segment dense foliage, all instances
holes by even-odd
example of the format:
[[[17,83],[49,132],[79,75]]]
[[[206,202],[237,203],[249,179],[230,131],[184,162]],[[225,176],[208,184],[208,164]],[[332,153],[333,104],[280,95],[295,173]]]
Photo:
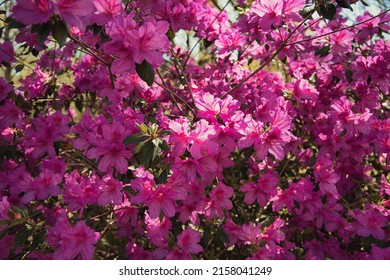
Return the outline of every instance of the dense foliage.
[[[7,259],[390,259],[390,128],[389,111],[390,45],[387,40],[390,16],[385,10],[375,15],[366,10],[352,24],[342,13],[357,6],[354,0],[291,0],[225,1],[222,5],[216,1],[196,0],[19,0],[2,2],[10,9],[2,10],[3,24],[1,28],[0,59],[4,75],[0,79],[0,258]]]

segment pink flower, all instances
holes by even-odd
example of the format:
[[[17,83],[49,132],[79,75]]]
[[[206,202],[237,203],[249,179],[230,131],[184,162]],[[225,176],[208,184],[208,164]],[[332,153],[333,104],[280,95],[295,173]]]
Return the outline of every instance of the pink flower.
[[[53,196],[57,196],[61,194],[61,190],[58,185],[62,182],[62,176],[59,174],[54,173],[51,171],[47,169],[42,169],[44,170],[40,173],[39,177],[34,180],[33,185],[35,187],[36,191],[36,198],[39,199],[46,199],[49,195]]]
[[[280,25],[282,22],[282,17],[283,1],[273,0],[267,0],[263,1],[256,1],[252,8],[255,13],[261,18],[261,26],[266,29],[270,28],[273,25],[278,26],[276,25]]]
[[[117,58],[113,61],[112,68],[113,73],[122,73],[128,70],[130,74],[135,74],[135,63],[134,59],[135,51],[133,42],[130,38],[129,33],[132,30],[136,28],[136,22],[133,20],[131,15],[126,16],[117,16],[114,20],[109,23],[106,29],[108,34],[113,40],[104,45],[103,48],[106,52],[106,53],[114,56]]]
[[[240,240],[244,241],[244,244],[250,244],[248,245],[254,244],[258,244],[261,238],[261,225],[257,225],[251,222],[247,224],[244,224],[239,232],[237,232],[237,236]]]
[[[24,144],[26,150],[26,154],[30,154],[33,158],[37,159],[46,153],[50,156],[55,156],[54,142],[62,139],[62,135],[70,131],[67,125],[69,120],[67,116],[62,115],[61,111],[56,111],[55,113],[48,116],[44,116],[41,114],[33,120],[32,125],[27,127],[25,135]]]
[[[330,154],[325,155],[318,158],[314,168],[315,169],[314,174],[316,179],[319,183],[320,191],[323,194],[329,195],[337,199],[340,197],[339,193],[335,184],[340,180],[340,176],[334,171],[333,167],[333,163],[330,159]]]
[[[180,248],[185,252],[188,253],[192,253],[196,254],[202,252],[203,248],[198,244],[196,244],[200,242],[201,234],[201,233],[195,231],[189,227],[187,227],[177,238],[177,243]]]
[[[96,135],[87,134],[86,136],[89,141],[97,139],[93,144],[97,146],[96,148],[93,148],[88,151],[87,156],[90,158],[97,158],[101,157],[98,167],[99,171],[106,172],[112,172],[114,167],[119,173],[123,174],[127,173],[128,163],[127,159],[132,156],[132,152],[126,149],[125,145],[121,143],[127,134],[131,133],[120,123],[116,122],[109,125],[105,124],[101,126],[101,130],[95,131]],[[78,142],[79,146],[84,148],[87,147],[87,143],[82,143]]]
[[[371,252],[370,254],[372,259],[377,260],[390,260],[390,249],[389,247],[385,248],[381,248],[376,246],[377,245],[373,245],[372,248]]]
[[[149,198],[148,199],[147,203],[149,207],[149,212],[152,219],[159,217],[161,211],[163,211],[166,216],[169,217],[173,217],[175,214],[175,204],[174,202],[176,198],[175,194],[171,191],[169,187],[165,185],[158,185],[156,189],[151,193]]]
[[[171,154],[173,157],[177,157],[182,155],[186,149],[188,144],[190,140],[189,136],[190,132],[190,123],[188,119],[182,117],[175,120],[171,120],[169,123],[169,128],[172,132],[169,136],[169,143],[175,145],[173,145]]]
[[[285,239],[285,235],[283,231],[280,229],[285,226],[285,222],[283,219],[277,218],[271,225],[267,227],[261,237],[267,244],[267,246],[275,250],[277,249],[277,244],[278,244]]]
[[[7,98],[8,93],[12,91],[13,89],[13,87],[9,84],[2,78],[0,76],[0,102]]]
[[[356,220],[358,224],[356,225],[357,229],[357,234],[364,237],[368,237],[369,235],[373,235],[373,237],[379,240],[385,240],[385,233],[383,229],[389,221],[389,218],[384,216],[373,209],[369,209],[364,211],[358,211],[355,216]]]
[[[294,84],[293,94],[295,98],[299,101],[303,99],[309,99],[315,101],[318,99],[319,92],[316,89],[313,85],[309,84],[309,82],[305,79],[298,79]]]
[[[100,25],[104,25],[105,24],[111,20],[116,16],[121,14],[123,12],[122,1],[120,0],[94,0],[93,3],[95,5],[96,11],[93,17],[94,22],[95,22]]]
[[[15,5],[12,10],[13,15],[15,19],[27,25],[32,24],[38,24],[47,22],[50,18],[54,12],[53,4],[51,0],[17,0]]]
[[[33,73],[20,80],[20,82],[22,86],[18,88],[22,91],[27,91],[29,99],[33,99],[39,97],[40,97],[45,94],[45,90],[47,90],[45,86],[45,85],[48,81],[50,78],[48,74],[43,71],[42,70],[38,65],[34,70]]]
[[[215,42],[215,46],[219,48],[218,55],[222,57],[223,58],[229,55],[235,50],[241,50],[242,48],[246,43],[246,38],[241,33],[236,30],[235,31],[226,33],[227,34],[221,34]]]
[[[0,65],[2,62],[11,63],[15,62],[15,54],[13,45],[11,41],[6,41],[0,44]]]
[[[234,189],[225,185],[224,183],[220,182],[219,182],[216,187],[211,190],[210,194],[210,198],[212,202],[212,204],[216,211],[219,217],[221,218],[224,216],[223,212],[223,208],[227,210],[233,209],[233,205],[230,199],[234,193]]]
[[[123,144],[118,144],[113,143],[109,147],[105,148],[98,148],[98,155],[101,155],[102,157],[100,160],[98,167],[99,171],[104,172],[111,172],[114,167],[119,173],[124,174],[127,172],[128,165],[127,158],[131,158],[133,152],[125,150],[125,149]]]
[[[70,25],[78,27],[83,30],[86,24],[87,16],[92,16],[95,10],[95,7],[91,0],[58,0],[56,7],[56,11],[65,22]]]
[[[260,139],[264,125],[263,123],[255,120],[249,115],[247,115],[243,121],[239,129],[239,132],[244,136],[239,140],[238,144],[240,148],[246,148],[252,146],[254,143],[256,147],[257,146]]]
[[[356,34],[347,30],[342,30],[344,31],[337,32],[330,35],[330,39],[332,47],[332,54],[335,55],[343,55],[348,52],[352,51],[352,45],[353,41],[355,38]]]
[[[267,172],[262,175],[260,179],[257,183],[251,182],[244,185],[239,189],[245,193],[244,203],[248,204],[253,204],[256,199],[261,207],[265,206],[270,199],[278,193],[276,187],[279,182],[278,178],[274,172]]]
[[[158,217],[154,219],[150,218],[150,217],[146,212],[145,219],[145,223],[147,228],[147,232],[146,234],[153,244],[160,247],[164,247],[166,242],[166,237],[167,237],[172,226],[171,222],[168,218],[164,217],[161,221],[159,217]]]
[[[98,197],[98,203],[100,206],[104,206],[111,203],[115,205],[120,205],[122,202],[122,196],[123,196],[122,192],[123,186],[122,182],[119,181],[114,178],[109,174],[106,174],[102,179],[100,187],[100,193]]]
[[[14,125],[19,123],[24,116],[24,115],[23,111],[14,104],[14,102],[7,102],[7,100],[6,100],[4,105],[0,106],[0,131],[8,127],[10,127]]]
[[[73,227],[67,228],[66,227],[64,231],[60,232],[60,245],[54,253],[53,258],[56,259],[66,259],[71,260],[79,256],[83,260],[93,259],[93,255],[95,249],[93,245],[97,243],[97,242],[100,237],[99,233],[95,232],[86,225],[84,221],[80,221]]]
[[[229,94],[225,99],[222,100],[213,96],[213,95],[207,92],[203,93],[204,92],[198,92],[195,96],[195,104],[198,109],[197,118],[203,118],[211,122],[216,123],[219,117],[223,122],[228,121],[235,112],[236,112],[240,105],[238,101],[233,99]]]
[[[217,126],[211,125],[206,121],[202,119],[196,125],[195,130],[191,132],[190,137],[191,141],[191,145],[189,151],[194,158],[197,159],[210,156],[217,155],[219,150],[219,146],[217,142],[212,139],[217,138],[220,130]]]
[[[89,178],[85,177],[81,177],[77,170],[75,170],[70,173],[65,175],[65,179],[63,199],[65,203],[68,203],[68,209],[71,211],[82,209],[87,205],[91,205],[97,203],[97,199],[99,194],[99,187],[101,184],[100,179],[97,175],[93,175]]]
[[[5,260],[9,259],[9,256],[10,252],[14,246],[14,235],[7,234],[1,238],[0,241],[0,249],[1,247],[0,254],[0,258],[1,260]]]
[[[269,29],[272,25],[277,26],[281,24],[283,20],[300,20],[300,17],[298,13],[305,3],[305,0],[258,0],[252,7],[253,11],[261,18],[260,24],[263,29]]]
[[[134,61],[140,65],[144,60],[155,66],[159,65],[163,63],[162,52],[167,51],[170,44],[168,39],[165,34],[168,31],[169,27],[168,23],[164,21],[160,21],[156,22],[147,22],[142,25],[139,29],[135,29],[129,32],[129,38],[132,42],[134,47]]]
[[[145,203],[148,201],[151,196],[153,192],[155,183],[154,180],[153,175],[147,171],[142,175],[146,177],[139,177],[135,179],[131,180],[130,184],[133,189],[137,191],[137,194],[131,198],[131,202],[136,204]]]

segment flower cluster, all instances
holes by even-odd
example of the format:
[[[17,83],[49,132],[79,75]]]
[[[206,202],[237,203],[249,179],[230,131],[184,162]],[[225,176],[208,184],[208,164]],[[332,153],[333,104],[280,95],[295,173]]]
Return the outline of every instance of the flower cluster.
[[[0,78],[0,259],[390,259],[390,124],[389,113],[390,47],[386,33],[390,30],[389,15],[386,11],[373,15],[366,11],[357,17],[357,23],[349,27],[342,8],[353,8],[356,1],[304,0],[229,1],[225,6],[217,7],[217,1],[159,0],[17,0],[10,1],[0,43],[0,61],[4,76]],[[14,35],[16,44],[10,42]]]

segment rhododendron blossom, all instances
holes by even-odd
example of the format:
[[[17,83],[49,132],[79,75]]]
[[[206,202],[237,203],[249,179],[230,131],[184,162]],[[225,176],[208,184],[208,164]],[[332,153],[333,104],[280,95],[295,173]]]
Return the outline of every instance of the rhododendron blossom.
[[[45,23],[51,17],[54,12],[54,8],[52,0],[18,0],[16,5],[12,8],[13,15],[16,19],[25,24],[34,24]]]
[[[389,11],[385,2],[371,3],[369,9],[355,0],[257,0],[253,1],[159,0],[16,0],[2,2],[0,37],[0,222],[0,259],[111,259],[150,260],[227,259],[232,260],[389,259],[390,250],[390,153],[389,84],[390,76]]]

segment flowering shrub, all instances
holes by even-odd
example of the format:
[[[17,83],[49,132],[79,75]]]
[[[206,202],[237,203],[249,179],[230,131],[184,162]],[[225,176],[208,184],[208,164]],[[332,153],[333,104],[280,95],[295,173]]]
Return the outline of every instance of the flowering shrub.
[[[352,0],[289,0],[227,1],[225,7],[205,0],[18,0],[8,3],[10,9],[2,11],[4,18],[0,58],[5,75],[0,80],[0,258],[9,259],[390,259],[390,167],[390,125],[389,112],[390,44],[386,40],[390,27],[388,10],[373,16],[367,11],[357,17],[357,23],[349,25],[342,11],[356,6]],[[191,48],[179,47],[178,33],[186,35]],[[9,42],[12,35],[18,44]]]

